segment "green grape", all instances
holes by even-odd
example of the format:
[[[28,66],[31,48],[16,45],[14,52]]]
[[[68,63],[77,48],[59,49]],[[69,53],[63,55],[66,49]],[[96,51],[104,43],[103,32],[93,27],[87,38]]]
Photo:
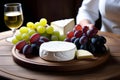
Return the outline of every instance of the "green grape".
[[[47,24],[47,19],[43,18],[41,18],[40,21],[40,25],[42,26],[46,26]]]
[[[65,41],[63,40],[67,37],[64,35],[60,35],[59,38],[60,41]]]
[[[52,41],[58,41],[58,37],[54,35],[52,35],[51,38]]]
[[[54,28],[52,26],[48,26],[46,29],[46,31],[48,34],[52,34],[54,32]]]
[[[37,28],[37,32],[41,34],[45,33],[46,29],[44,26],[38,26]]]
[[[28,31],[29,36],[31,36],[35,33],[37,32],[33,29],[29,29],[29,33]]]
[[[27,22],[27,25],[26,25],[28,28],[35,29],[35,24],[32,22]]]
[[[35,28],[37,29],[38,26],[40,26],[40,22],[35,22]]]
[[[29,35],[28,33],[24,33],[22,36],[22,39],[26,41],[28,41],[30,36]]]
[[[24,26],[25,27],[22,27],[19,29],[20,33],[28,33],[28,28]]]
[[[16,39],[20,41],[22,40],[22,35],[23,34],[19,33],[15,35]]]
[[[43,36],[44,36],[48,38],[49,39],[51,39],[51,34],[47,34],[46,32],[40,35]]]
[[[19,42],[20,41],[15,38],[13,38],[12,41],[13,44],[15,44]]]
[[[52,35],[54,35],[58,37],[60,36],[60,35],[59,31],[54,31]]]

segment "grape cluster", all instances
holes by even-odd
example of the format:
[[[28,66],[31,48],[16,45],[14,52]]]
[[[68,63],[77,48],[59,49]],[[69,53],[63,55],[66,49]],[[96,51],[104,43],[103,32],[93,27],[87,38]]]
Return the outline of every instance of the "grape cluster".
[[[106,41],[105,37],[101,36],[100,36],[97,34],[98,30],[96,27],[90,28],[88,26],[84,26],[82,29],[81,25],[77,24],[77,26],[76,24],[73,30],[68,32],[67,35],[66,39],[63,41],[71,42],[75,44],[77,48],[78,49],[82,49],[87,50],[94,54],[99,53],[105,53],[106,52],[106,48],[104,44],[106,43]]]
[[[27,22],[26,26],[22,26],[18,31],[18,32],[15,36],[15,37],[12,41],[13,44],[15,44],[20,41],[23,40],[27,41],[28,43],[30,39],[30,38],[33,34],[38,33],[41,35],[46,37],[50,40],[55,41],[60,41],[58,40],[62,41],[67,37],[64,35],[60,35],[59,31],[55,31],[53,27],[52,26],[47,24],[47,20],[45,18],[41,18],[39,22],[34,22],[36,23],[31,22]]]
[[[25,54],[26,57],[29,57],[35,54],[36,55],[37,53],[37,56],[39,52],[39,48],[41,44],[45,42],[53,40],[51,41],[65,41],[63,40],[67,37],[64,35],[60,35],[59,31],[55,31],[53,27],[47,24],[47,19],[43,18],[41,18],[39,22],[34,22],[36,23],[31,22],[27,22],[26,26],[23,26],[18,30],[18,34],[17,32],[13,40],[12,39],[12,43],[16,45],[16,50],[17,48],[20,52],[21,53]]]
[[[39,54],[39,48],[42,43],[47,42],[50,40],[48,38],[44,36],[40,36],[40,34],[36,33],[34,34],[30,37],[30,41],[28,44],[25,40],[19,41],[16,45],[16,49],[20,51],[19,52],[25,55],[25,57],[30,58],[36,56],[40,55]]]

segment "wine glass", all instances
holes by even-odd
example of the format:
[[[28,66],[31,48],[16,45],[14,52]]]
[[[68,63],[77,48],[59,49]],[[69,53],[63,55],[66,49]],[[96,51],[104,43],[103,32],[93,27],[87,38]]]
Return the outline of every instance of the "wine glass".
[[[14,37],[16,30],[17,29],[22,25],[23,21],[23,16],[21,3],[6,3],[4,6],[4,21],[7,27],[11,29],[13,33],[12,37],[7,38],[6,40],[10,42],[11,42]]]

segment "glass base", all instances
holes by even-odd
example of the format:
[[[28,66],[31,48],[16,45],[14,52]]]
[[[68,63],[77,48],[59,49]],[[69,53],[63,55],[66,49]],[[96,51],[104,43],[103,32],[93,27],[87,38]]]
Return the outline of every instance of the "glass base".
[[[12,41],[14,37],[10,37],[6,39],[6,41],[11,42],[12,42]]]

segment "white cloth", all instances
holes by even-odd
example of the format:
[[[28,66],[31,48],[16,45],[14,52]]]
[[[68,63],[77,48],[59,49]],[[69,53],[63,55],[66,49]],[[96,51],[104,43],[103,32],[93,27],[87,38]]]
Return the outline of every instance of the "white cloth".
[[[79,8],[78,14],[76,18],[77,25],[82,19],[87,19],[91,21],[92,24],[95,24],[95,22],[99,17],[99,10],[101,15],[102,20],[102,24],[101,31],[105,31],[112,32],[118,34],[120,34],[120,0],[83,0],[82,6]]]

